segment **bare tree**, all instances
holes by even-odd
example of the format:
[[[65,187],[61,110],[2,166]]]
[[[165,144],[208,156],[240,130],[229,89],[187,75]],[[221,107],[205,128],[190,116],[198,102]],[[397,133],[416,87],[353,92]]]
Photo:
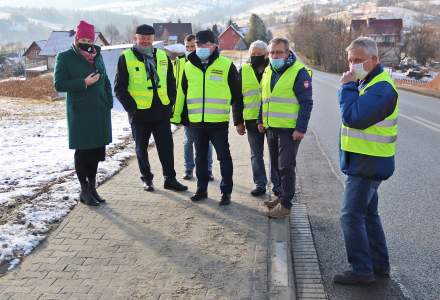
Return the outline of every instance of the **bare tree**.
[[[112,24],[109,24],[105,26],[104,32],[105,36],[109,39],[109,43],[111,44],[115,43],[120,42],[121,36],[120,38],[120,33],[116,26]]]

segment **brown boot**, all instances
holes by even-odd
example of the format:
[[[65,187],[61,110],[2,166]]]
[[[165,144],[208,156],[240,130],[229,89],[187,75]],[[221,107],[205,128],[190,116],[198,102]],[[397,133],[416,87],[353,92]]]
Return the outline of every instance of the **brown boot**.
[[[266,216],[270,217],[271,218],[275,218],[279,219],[287,217],[290,215],[290,209],[283,207],[281,203],[280,203],[275,206],[275,207],[271,209],[266,212]]]
[[[270,209],[274,208],[276,205],[280,203],[280,200],[277,196],[277,198],[270,200],[268,200],[264,201],[264,204]]]

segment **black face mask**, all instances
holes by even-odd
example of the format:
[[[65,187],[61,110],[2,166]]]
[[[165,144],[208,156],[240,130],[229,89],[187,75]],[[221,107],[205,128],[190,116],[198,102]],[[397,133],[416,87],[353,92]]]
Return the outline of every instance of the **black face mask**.
[[[94,45],[85,43],[78,43],[77,45],[79,49],[84,50],[82,51],[87,51],[89,53],[93,53],[94,51]]]
[[[266,61],[266,57],[264,55],[262,56],[251,56],[250,59],[252,66],[256,67],[260,67],[265,65]]]

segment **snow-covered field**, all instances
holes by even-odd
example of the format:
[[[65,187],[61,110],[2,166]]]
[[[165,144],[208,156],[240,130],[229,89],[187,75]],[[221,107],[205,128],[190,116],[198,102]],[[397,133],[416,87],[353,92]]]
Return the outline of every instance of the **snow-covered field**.
[[[13,268],[19,262],[21,257],[30,253],[45,237],[52,224],[59,221],[76,205],[79,188],[74,171],[73,156],[74,150],[68,150],[66,121],[64,115],[64,101],[54,102],[41,102],[0,98],[0,163],[1,167],[0,178],[0,265],[9,262],[9,268]],[[108,148],[106,161],[99,164],[98,183],[102,181],[116,173],[123,165],[125,160],[134,154],[133,145],[130,139],[131,132],[126,114],[122,112],[112,111],[113,143]]]

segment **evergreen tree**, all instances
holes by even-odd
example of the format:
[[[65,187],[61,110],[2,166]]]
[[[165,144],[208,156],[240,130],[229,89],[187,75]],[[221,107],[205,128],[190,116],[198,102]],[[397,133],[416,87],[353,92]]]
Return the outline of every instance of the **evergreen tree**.
[[[246,35],[245,40],[247,44],[249,44],[253,42],[253,41],[260,40],[268,42],[268,41],[271,37],[272,33],[266,29],[266,26],[264,22],[258,15],[254,14],[252,14],[249,21],[249,29]]]

